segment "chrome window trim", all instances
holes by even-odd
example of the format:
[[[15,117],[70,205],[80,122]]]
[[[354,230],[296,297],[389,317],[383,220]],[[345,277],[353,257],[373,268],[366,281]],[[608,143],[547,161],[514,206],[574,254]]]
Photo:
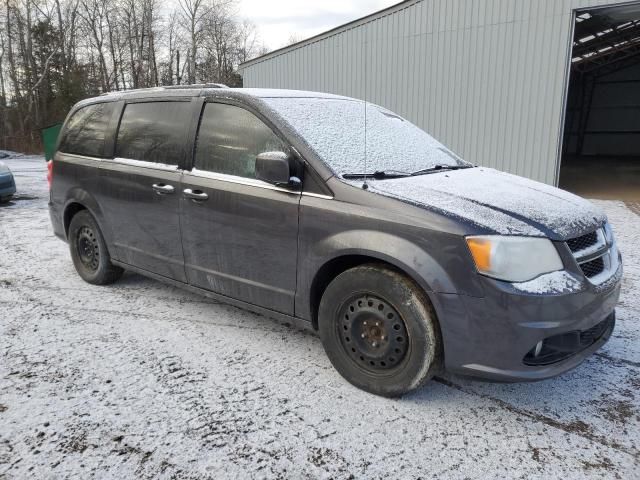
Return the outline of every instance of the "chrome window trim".
[[[112,161],[119,164],[137,167],[146,168],[171,172],[180,172],[180,169],[178,165],[170,165],[152,162],[138,160],[119,157],[115,157]]]
[[[252,186],[286,193],[299,195],[328,200],[334,200],[333,196],[326,195],[307,192],[301,192],[290,190],[270,184],[261,180],[244,177],[194,169],[191,171],[184,171],[184,175],[189,175],[200,178],[204,178],[238,184],[248,186]]]
[[[54,156],[54,160],[56,160],[56,158],[55,157],[59,155],[63,157],[69,157],[84,160],[90,160],[100,162],[106,160],[103,158],[90,156],[70,153],[66,153],[61,151],[58,151]]]
[[[335,198],[332,196],[322,194],[318,194],[309,192],[303,192],[302,195],[304,196],[316,198],[329,200],[333,200]]]
[[[200,170],[194,168],[192,171],[185,171],[182,173],[186,176],[190,175],[199,178],[204,178],[247,186],[249,186],[281,192],[290,194],[301,195],[301,192],[291,190],[276,186],[258,179],[253,179],[244,177]]]

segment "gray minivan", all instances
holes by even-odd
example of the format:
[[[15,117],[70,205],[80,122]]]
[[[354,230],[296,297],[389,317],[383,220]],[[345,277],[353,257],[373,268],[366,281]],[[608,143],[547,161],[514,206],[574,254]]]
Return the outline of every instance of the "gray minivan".
[[[69,243],[72,260],[81,278],[100,286],[116,281],[126,269],[272,317],[306,322],[318,330],[327,354],[337,370],[352,384],[379,395],[397,396],[416,388],[443,370],[501,381],[537,380],[557,375],[576,366],[606,342],[613,331],[622,275],[621,257],[605,215],[591,203],[561,190],[501,172],[469,164],[407,120],[379,106],[346,97],[299,91],[192,87],[156,88],[102,96],[78,103],[67,117],[50,170],[50,212],[55,234]]]

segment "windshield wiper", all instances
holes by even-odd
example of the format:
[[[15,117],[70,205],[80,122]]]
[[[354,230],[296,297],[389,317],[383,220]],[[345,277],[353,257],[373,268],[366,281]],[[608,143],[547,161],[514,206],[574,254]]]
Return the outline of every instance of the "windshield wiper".
[[[416,176],[428,174],[435,173],[442,171],[452,171],[466,169],[475,167],[471,165],[462,165],[464,166],[456,165],[435,165],[435,166],[425,169],[417,171],[412,173],[411,176]]]
[[[370,178],[376,180],[380,180],[400,178],[423,175],[443,171],[462,170],[460,169],[475,168],[471,165],[461,165],[463,166],[455,165],[444,165],[440,164],[432,167],[411,173],[400,171],[391,170],[383,171],[376,171],[373,173],[351,173],[343,174],[342,177],[347,180],[356,179],[365,179]]]
[[[395,171],[377,171],[373,173],[349,173],[341,175],[345,179],[362,179],[371,178],[377,180],[400,178],[409,177],[413,175],[407,172]]]

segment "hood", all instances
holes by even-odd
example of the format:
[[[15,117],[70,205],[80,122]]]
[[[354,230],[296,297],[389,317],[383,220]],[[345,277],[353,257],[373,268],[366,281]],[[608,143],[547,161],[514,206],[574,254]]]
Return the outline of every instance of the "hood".
[[[545,236],[555,240],[564,240],[581,235],[602,225],[606,220],[604,213],[596,206],[582,198],[562,190],[534,181],[488,168],[473,168],[412,177],[370,182],[368,191],[397,199],[411,204],[467,221],[498,234],[511,235]]]

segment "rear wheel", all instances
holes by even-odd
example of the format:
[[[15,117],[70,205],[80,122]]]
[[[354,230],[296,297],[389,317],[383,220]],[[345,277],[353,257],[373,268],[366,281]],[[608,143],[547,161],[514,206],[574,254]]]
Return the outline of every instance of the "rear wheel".
[[[401,395],[419,387],[435,375],[441,369],[441,340],[436,318],[428,300],[420,288],[405,276],[386,267],[377,265],[365,265],[347,271],[338,276],[327,288],[322,298],[319,310],[319,331],[326,352],[333,365],[344,378],[357,387],[375,394],[392,397]]]
[[[71,256],[77,272],[86,282],[97,285],[104,285],[112,283],[119,279],[123,273],[123,269],[113,265],[102,234],[93,216],[87,210],[82,210],[72,218],[69,228],[69,241]]]

